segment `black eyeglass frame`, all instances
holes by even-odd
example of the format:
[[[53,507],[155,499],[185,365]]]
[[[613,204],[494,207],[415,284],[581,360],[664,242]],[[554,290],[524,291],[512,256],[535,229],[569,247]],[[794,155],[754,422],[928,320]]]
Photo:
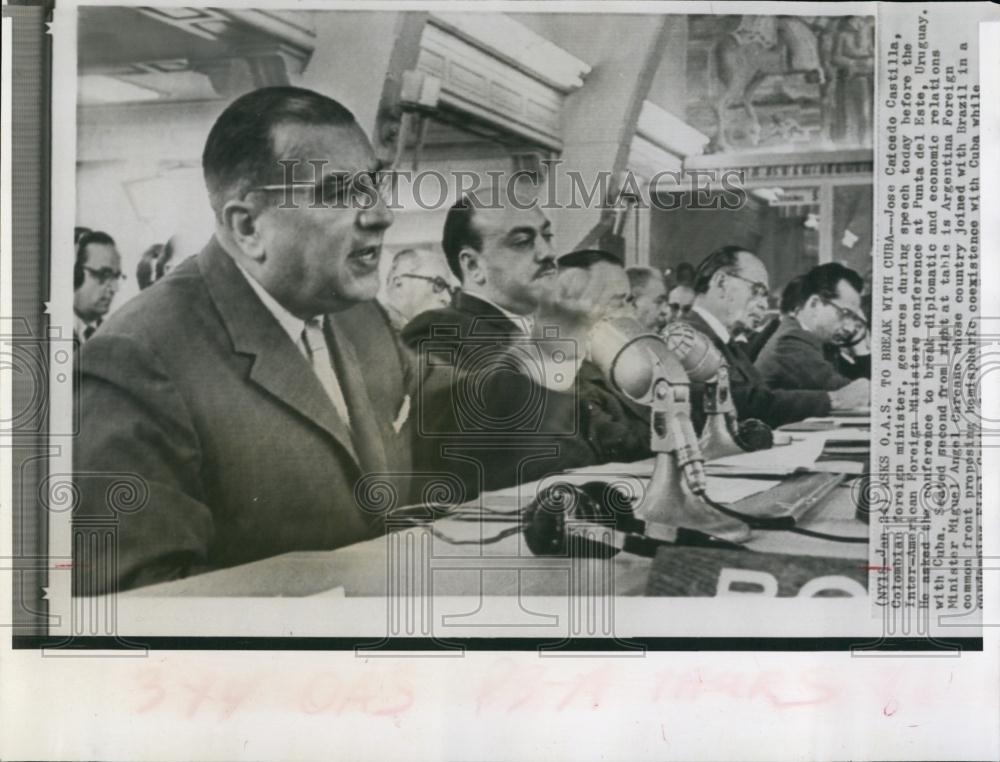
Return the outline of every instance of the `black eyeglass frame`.
[[[410,278],[422,280],[431,283],[435,293],[441,293],[446,290],[452,297],[457,289],[450,284],[442,276],[428,276],[415,273],[401,273],[394,276],[400,278]]]
[[[831,306],[836,310],[841,321],[845,323],[850,321],[855,323],[860,329],[861,327],[868,328],[868,322],[862,315],[847,307],[845,307],[820,294],[816,294],[817,298],[821,300],[824,304]]]
[[[83,265],[83,269],[97,280],[102,286],[113,280],[126,280],[127,276],[125,273],[108,268],[102,268],[98,269]]]
[[[241,201],[252,192],[273,192],[278,191],[293,192],[300,188],[312,191],[312,199],[309,206],[315,208],[332,208],[341,209],[354,208],[361,211],[373,210],[377,204],[376,197],[388,206],[393,202],[392,191],[398,174],[392,169],[381,168],[376,170],[350,171],[338,171],[330,173],[318,183],[310,182],[300,182],[269,184],[248,187],[240,196]],[[293,208],[297,206],[286,197],[279,208]],[[366,178],[363,183],[359,178]]]
[[[770,296],[770,288],[762,282],[749,279],[735,273],[722,270],[722,274],[749,283],[752,287],[752,294],[754,298],[761,298],[768,299]]]

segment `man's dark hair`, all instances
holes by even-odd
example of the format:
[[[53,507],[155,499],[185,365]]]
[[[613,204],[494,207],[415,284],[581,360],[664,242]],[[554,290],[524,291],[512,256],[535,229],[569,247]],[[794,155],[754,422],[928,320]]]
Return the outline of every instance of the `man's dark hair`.
[[[674,277],[676,281],[676,285],[689,286],[693,284],[695,277],[695,268],[688,262],[681,262],[676,267],[674,273]]]
[[[161,255],[164,247],[163,244],[154,244],[141,254],[136,271],[136,276],[139,288],[143,290],[152,284],[156,280],[155,266],[158,259]]]
[[[75,260],[74,269],[74,290],[80,288],[84,282],[84,266],[86,265],[87,247],[92,244],[114,246],[116,245],[112,237],[105,232],[88,230],[87,232],[80,235],[76,242]]]
[[[715,250],[702,261],[695,272],[691,286],[696,294],[702,294],[707,293],[712,277],[719,271],[735,274],[739,263],[739,253],[748,251],[744,248],[739,246],[728,245]]]
[[[860,294],[864,288],[864,281],[857,272],[837,262],[831,262],[815,267],[803,276],[797,299],[796,308],[801,308],[814,294],[826,299],[836,299],[838,295],[837,289],[840,282],[845,281]]]
[[[801,275],[789,281],[784,288],[781,294],[779,305],[779,309],[782,314],[789,314],[795,311],[799,305],[799,297],[803,281],[805,276]]]
[[[449,267],[459,280],[463,282],[463,274],[461,268],[459,256],[462,249],[467,246],[477,251],[481,251],[483,243],[481,234],[476,228],[474,221],[474,205],[471,198],[463,195],[448,211],[443,230],[442,245]]]
[[[286,86],[259,88],[234,100],[217,119],[209,133],[202,157],[203,173],[213,209],[218,217],[227,201],[244,193],[251,187],[282,182],[285,177],[274,151],[273,132],[276,126],[287,123],[310,125],[344,126],[357,123],[352,113],[335,100],[308,89]]]
[[[625,269],[629,280],[630,290],[634,295],[637,292],[644,292],[651,281],[655,278],[659,278],[662,282],[664,279],[661,272],[650,267],[642,266],[632,266]]]
[[[174,253],[172,244],[169,240],[164,244],[154,244],[143,253],[137,266],[136,277],[141,291],[164,276],[166,267],[169,263]]]
[[[556,265],[560,268],[579,268],[586,269],[600,261],[604,261],[620,267],[624,267],[624,262],[621,257],[611,252],[599,249],[587,249],[572,252],[562,255],[556,259]]]

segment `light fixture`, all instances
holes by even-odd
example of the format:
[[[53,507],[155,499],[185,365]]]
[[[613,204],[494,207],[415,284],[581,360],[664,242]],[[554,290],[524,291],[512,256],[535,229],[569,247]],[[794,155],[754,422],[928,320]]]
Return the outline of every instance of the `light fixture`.
[[[101,104],[134,102],[159,100],[161,96],[160,92],[125,81],[111,76],[92,74],[84,74],[79,77],[78,84],[78,102],[86,104]]]

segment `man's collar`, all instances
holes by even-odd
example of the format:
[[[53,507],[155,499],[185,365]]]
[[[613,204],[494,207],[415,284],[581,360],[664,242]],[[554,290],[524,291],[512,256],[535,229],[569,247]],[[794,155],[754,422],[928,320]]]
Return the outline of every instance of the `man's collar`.
[[[232,260],[260,300],[277,321],[282,328],[288,335],[297,347],[300,342],[302,333],[305,325],[305,321],[292,314],[285,308],[254,278],[248,273],[235,258]]]
[[[101,322],[100,318],[90,321],[86,321],[74,312],[74,320],[75,332],[78,336],[82,336],[88,327],[98,328]]]
[[[695,303],[691,309],[700,316],[724,343],[727,344],[731,341],[731,335],[729,331],[716,316],[706,309],[700,307]]]
[[[517,328],[526,334],[530,334],[533,326],[533,321],[532,316],[518,315],[503,307],[480,293],[463,291],[466,296],[470,296],[486,304],[500,312],[503,316],[510,320]]]
[[[817,335],[812,331],[805,327],[797,317],[793,315],[783,315],[781,319],[783,323],[787,324],[790,330],[795,330],[807,341],[811,343],[817,348],[822,350],[826,343]]]
[[[386,314],[391,324],[397,331],[400,331],[412,320],[406,316],[387,299],[377,298],[378,303]]]
[[[483,300],[495,307],[527,334],[530,334],[534,319],[530,316],[518,315],[493,302],[488,300]]]

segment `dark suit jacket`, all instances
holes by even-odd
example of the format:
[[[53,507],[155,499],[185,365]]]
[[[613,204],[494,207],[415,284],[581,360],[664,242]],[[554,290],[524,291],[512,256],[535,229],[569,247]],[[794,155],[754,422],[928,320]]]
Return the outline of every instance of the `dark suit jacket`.
[[[804,329],[794,316],[783,316],[779,327],[761,351],[755,363],[765,382],[773,389],[801,389],[838,390],[852,381],[848,376],[841,374],[832,358],[837,348],[827,348],[822,340],[811,332]]]
[[[761,329],[750,334],[746,343],[746,352],[751,361],[755,361],[764,347],[780,326],[781,320],[780,316],[773,318]]]
[[[649,407],[633,402],[613,387],[597,366],[588,360],[582,364],[577,377],[578,390],[581,406],[581,427],[597,451],[601,462],[632,462],[654,456],[650,448],[651,430],[651,413]]]
[[[402,329],[403,342],[416,351],[421,340],[433,338],[443,341],[454,338],[456,347],[471,337],[484,338],[513,338],[523,333],[522,327],[518,326],[507,316],[493,305],[473,295],[458,291],[448,307],[426,311],[416,316]]]
[[[81,350],[80,435],[74,448],[75,478],[81,499],[73,517],[78,531],[102,520],[112,520],[117,538],[116,559],[108,559],[109,549],[76,561],[84,570],[114,561],[113,574],[76,589],[85,593],[135,586],[208,569],[238,564],[293,550],[331,549],[374,536],[381,517],[359,505],[354,490],[362,474],[410,471],[413,423],[395,421],[409,392],[408,371],[393,334],[372,302],[330,316],[334,365],[350,412],[353,433],[344,425],[306,359],[250,287],[234,263],[213,238],[208,247],[121,308]],[[115,511],[114,481],[132,477],[148,497],[131,512]],[[406,482],[397,484],[402,501],[408,499]]]
[[[773,427],[817,416],[824,416],[830,413],[830,402],[828,394],[823,391],[803,391],[771,390],[742,348],[727,345],[693,309],[684,320],[711,339],[714,346],[720,351],[729,369],[731,392],[739,419],[756,418]],[[700,385],[692,385],[692,418],[699,432],[703,426],[705,418],[702,398],[703,390]]]
[[[443,471],[460,477],[468,496],[544,477],[552,473],[601,461],[581,424],[577,393],[559,393],[539,387],[524,373],[525,363],[534,362],[533,343],[514,322],[493,305],[460,291],[449,307],[419,314],[405,327],[401,335],[416,356],[421,382],[417,405],[422,444],[417,452],[419,471]]]

